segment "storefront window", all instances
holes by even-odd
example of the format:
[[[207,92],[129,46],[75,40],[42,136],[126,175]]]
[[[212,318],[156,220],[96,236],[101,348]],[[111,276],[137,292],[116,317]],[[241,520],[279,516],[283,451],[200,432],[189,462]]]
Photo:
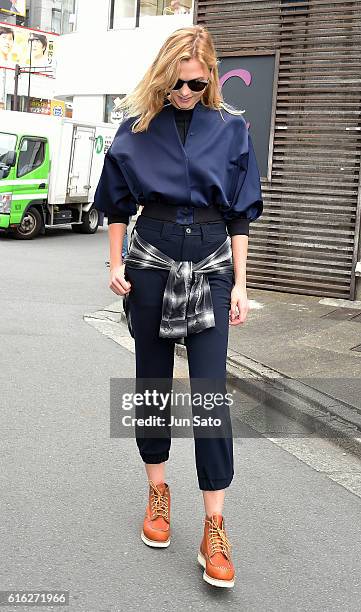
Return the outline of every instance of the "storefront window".
[[[111,0],[110,7],[110,29],[118,29],[133,28],[139,26],[139,21],[143,18],[153,17],[191,14],[193,7],[193,0]]]
[[[52,32],[54,32],[60,34],[61,32],[61,10],[56,8],[52,8],[52,24],[51,28]]]
[[[192,0],[140,0],[140,12],[141,16],[174,15],[190,14],[192,8]]]
[[[108,123],[118,124],[122,121],[123,115],[123,111],[117,110],[117,102],[126,95],[124,94],[115,94],[113,95],[106,95],[105,106],[104,121]]]
[[[137,0],[111,0],[110,7],[110,29],[121,29],[134,28],[136,24],[136,20]]]
[[[75,19],[77,7],[76,6],[76,0],[63,0],[59,1],[54,1],[54,5],[52,9],[52,31],[61,34],[67,34],[75,30]]]

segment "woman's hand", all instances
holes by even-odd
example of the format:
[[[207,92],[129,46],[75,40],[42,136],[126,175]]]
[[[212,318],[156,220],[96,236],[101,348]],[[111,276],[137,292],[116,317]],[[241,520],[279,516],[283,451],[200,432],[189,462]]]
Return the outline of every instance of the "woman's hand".
[[[125,280],[124,275],[125,263],[110,269],[110,277],[109,288],[115,293],[122,296],[129,293],[131,288],[131,283]]]
[[[234,285],[231,294],[231,307],[229,317],[229,325],[238,325],[245,322],[248,312],[249,308],[249,304],[247,296],[247,291],[245,286]]]

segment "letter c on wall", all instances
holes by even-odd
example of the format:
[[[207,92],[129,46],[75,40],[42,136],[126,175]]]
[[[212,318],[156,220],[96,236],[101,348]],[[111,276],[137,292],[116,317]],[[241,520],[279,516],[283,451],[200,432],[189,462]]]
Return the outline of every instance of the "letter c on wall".
[[[224,74],[220,79],[220,83],[221,87],[222,88],[224,84],[229,78],[233,77],[237,77],[241,79],[245,84],[248,88],[249,87],[252,81],[252,77],[251,73],[247,70],[243,69],[233,69]],[[250,124],[248,121],[247,123],[247,127],[248,129]]]

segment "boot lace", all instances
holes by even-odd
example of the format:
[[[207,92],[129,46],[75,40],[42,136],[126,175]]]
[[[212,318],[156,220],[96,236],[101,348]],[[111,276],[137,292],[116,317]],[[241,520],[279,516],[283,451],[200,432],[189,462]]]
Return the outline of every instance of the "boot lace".
[[[228,560],[230,557],[230,553],[231,545],[225,533],[225,530],[223,526],[223,519],[220,527],[212,515],[211,520],[206,519],[206,521],[209,525],[209,539],[211,547],[211,556],[217,552],[223,553]]]
[[[159,516],[161,516],[169,522],[169,513],[168,498],[166,494],[162,495],[162,494],[154,483],[153,481],[148,481],[152,489],[151,496],[151,511],[153,519]]]

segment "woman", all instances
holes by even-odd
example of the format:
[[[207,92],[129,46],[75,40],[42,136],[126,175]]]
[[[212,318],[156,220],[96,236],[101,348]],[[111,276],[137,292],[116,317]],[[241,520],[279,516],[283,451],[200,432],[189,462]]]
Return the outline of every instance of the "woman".
[[[147,379],[162,380],[167,390],[171,388],[175,342],[183,340],[186,346],[192,391],[200,389],[206,380],[205,391],[215,390],[219,380],[224,389],[229,325],[238,325],[244,322],[249,308],[246,289],[246,265],[249,223],[261,215],[263,208],[259,174],[252,144],[242,113],[225,104],[221,96],[215,47],[206,27],[196,25],[179,29],[170,35],[135,90],[120,101],[126,115],[106,156],[95,198],[95,206],[108,215],[110,248],[110,287],[113,292],[124,297],[129,329],[135,340],[137,382],[139,390]],[[216,413],[222,418],[222,435],[195,436],[195,455],[198,483],[203,495],[205,511],[203,536],[197,560],[204,568],[203,578],[214,586],[233,587],[235,574],[223,517],[224,492],[233,479],[233,448],[228,404],[224,402]],[[170,489],[165,480],[165,466],[171,444],[170,431],[161,437],[148,437],[139,426],[136,430],[137,445],[149,480],[149,495],[141,538],[149,546],[164,547],[170,544]],[[144,206],[131,235],[130,248],[124,264],[120,256],[123,237],[130,217],[137,213],[137,203]],[[137,407],[136,416],[149,414],[150,407]],[[193,415],[203,409],[192,405]]]

